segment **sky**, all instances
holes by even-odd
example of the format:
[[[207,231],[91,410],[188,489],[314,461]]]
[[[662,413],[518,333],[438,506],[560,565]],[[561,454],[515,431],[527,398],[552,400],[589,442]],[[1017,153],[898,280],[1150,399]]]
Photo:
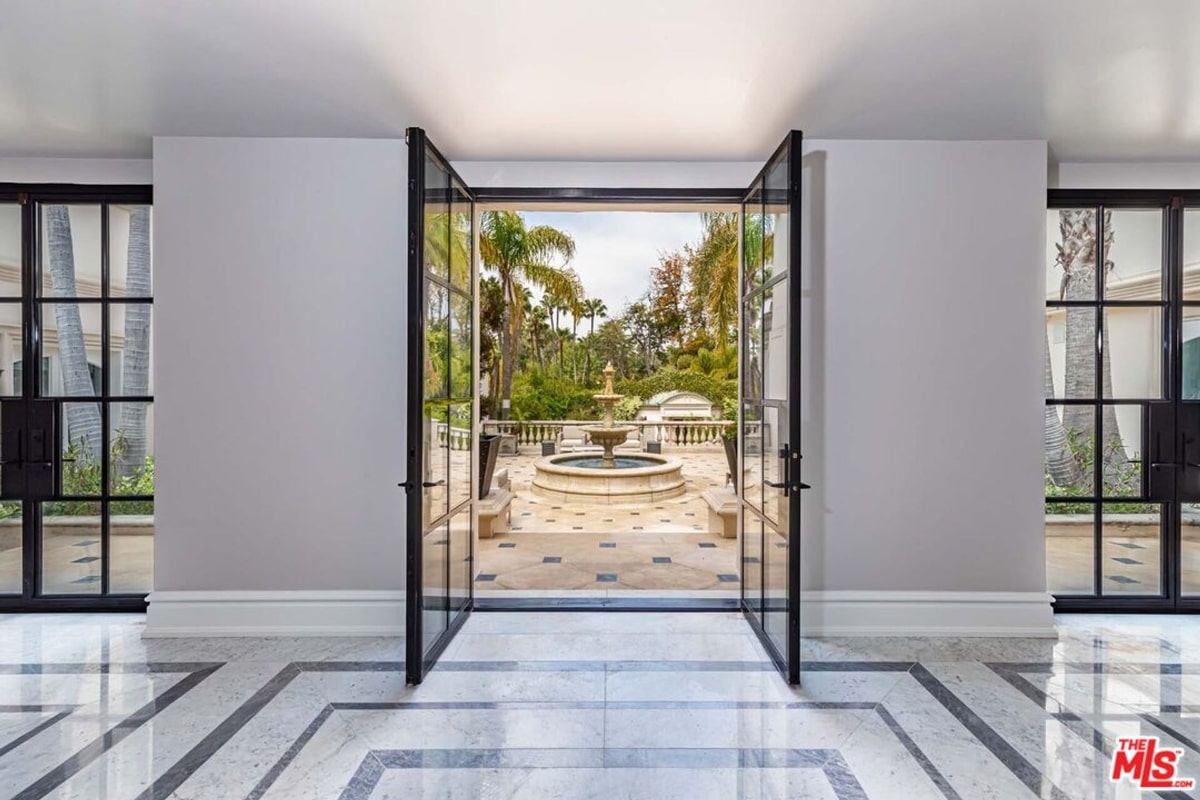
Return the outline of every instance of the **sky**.
[[[598,297],[604,300],[611,317],[621,313],[625,306],[636,300],[649,289],[650,269],[659,263],[659,254],[676,250],[685,244],[698,242],[702,232],[699,212],[655,212],[599,211],[557,212],[522,212],[528,226],[550,225],[570,234],[575,239],[576,253],[571,265],[580,276],[587,297]]]

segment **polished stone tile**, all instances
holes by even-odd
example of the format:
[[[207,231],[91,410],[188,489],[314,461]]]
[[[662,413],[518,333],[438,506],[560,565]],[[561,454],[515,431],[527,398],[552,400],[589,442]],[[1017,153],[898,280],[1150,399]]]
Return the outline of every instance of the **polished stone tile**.
[[[474,615],[421,686],[405,686],[399,638],[140,640],[141,617],[0,617],[0,639],[20,651],[0,657],[0,797],[94,798],[172,797],[176,800],[357,797],[526,797],[950,798],[1121,798],[1105,779],[1106,751],[1118,735],[1151,734],[1200,754],[1200,619],[1062,617],[1056,639],[872,638],[808,639],[802,686],[786,686],[738,614],[491,613]]]
[[[659,633],[585,634],[565,633],[543,634],[480,635],[463,631],[456,639],[459,643],[458,649],[447,656],[448,660],[468,660],[472,661],[505,660],[533,661],[544,660],[723,660],[761,660],[762,652],[755,638],[749,634],[705,634]]]

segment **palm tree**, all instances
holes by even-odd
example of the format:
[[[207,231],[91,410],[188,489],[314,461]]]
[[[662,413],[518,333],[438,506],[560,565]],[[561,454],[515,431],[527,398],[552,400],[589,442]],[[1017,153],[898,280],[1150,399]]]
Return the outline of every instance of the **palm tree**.
[[[527,292],[526,283],[570,302],[577,302],[583,290],[577,274],[566,266],[575,253],[575,244],[571,236],[550,226],[527,227],[522,216],[509,210],[483,213],[480,248],[483,265],[497,274],[510,312],[509,324],[501,330],[501,398],[511,403],[513,377],[519,355],[520,333],[524,315],[522,301]],[[560,266],[551,262],[562,260]]]
[[[58,334],[58,353],[66,395],[74,397],[94,397],[96,392],[91,379],[78,302],[55,303],[55,316]],[[63,205],[45,206],[45,221],[52,289],[56,297],[77,297],[77,293],[70,214],[68,207]],[[102,421],[98,403],[66,403],[69,435],[72,444],[77,444],[85,456],[100,460],[102,450]]]
[[[594,339],[596,318],[606,318],[608,308],[601,298],[588,298],[581,303],[581,312],[589,318],[589,342],[586,355],[584,383],[590,382],[590,374],[592,366],[592,350]]]
[[[744,243],[740,228],[741,216],[735,212],[706,212],[701,215],[704,228],[703,238],[697,248],[688,252],[693,310],[693,316],[706,316],[708,324],[704,327],[714,328],[718,350],[723,351],[727,348],[738,317],[740,290],[739,242],[744,247],[746,263],[753,264],[772,257],[773,245],[770,218],[759,214],[746,214]]]
[[[561,377],[564,373],[564,354],[565,344],[572,336],[570,328],[559,328],[555,331],[558,347],[558,358],[559,374]]]
[[[125,315],[122,378],[123,394],[133,396],[149,395],[150,335],[151,309],[148,304],[132,303],[124,306]],[[147,205],[130,209],[126,275],[126,295],[132,297],[149,297],[151,292],[150,227],[150,209]],[[120,426],[124,447],[117,465],[118,473],[123,476],[131,475],[145,464],[147,444],[146,416],[148,407],[143,403],[123,403]]]
[[[573,344],[572,351],[572,377],[573,381],[578,382],[579,377],[578,372],[578,346],[579,342],[578,331],[579,325],[581,321],[582,307],[582,302],[577,308],[571,310],[572,316],[571,340]]]
[[[530,310],[527,320],[527,329],[531,344],[540,370],[545,371],[544,349],[543,345],[546,335],[551,330],[548,322],[549,316],[545,308],[541,306],[536,306]]]
[[[1060,487],[1074,487],[1081,485],[1082,473],[1081,466],[1069,447],[1069,439],[1057,408],[1047,403],[1045,407],[1044,436],[1044,447],[1047,469],[1054,484]],[[1045,396],[1049,398],[1055,397],[1052,366],[1050,356],[1048,330],[1044,336],[1045,346],[1044,378]]]
[[[1113,269],[1114,263],[1106,257],[1101,273],[1097,273],[1096,213],[1090,209],[1065,209],[1059,212],[1060,241],[1057,245],[1056,263],[1063,271],[1060,287],[1060,300],[1093,300],[1096,296],[1098,285]],[[1090,308],[1068,307],[1066,311],[1065,398],[1087,398],[1096,396],[1095,351],[1096,342],[1095,311]],[[1095,433],[1092,406],[1064,405],[1062,424],[1066,431],[1074,432],[1084,441],[1094,441]],[[1096,441],[1095,448],[1104,452],[1104,474],[1106,482],[1120,467],[1125,457],[1122,447],[1107,447]],[[1121,443],[1121,439],[1114,406],[1104,405],[1102,413],[1102,428],[1106,440]],[[1100,397],[1112,397],[1112,384],[1110,348],[1103,347],[1102,352]],[[1104,253],[1110,253],[1114,237],[1110,211],[1104,211]],[[1051,447],[1056,446],[1058,433],[1049,428],[1045,434]],[[1107,319],[1102,319],[1102,341],[1109,342]]]

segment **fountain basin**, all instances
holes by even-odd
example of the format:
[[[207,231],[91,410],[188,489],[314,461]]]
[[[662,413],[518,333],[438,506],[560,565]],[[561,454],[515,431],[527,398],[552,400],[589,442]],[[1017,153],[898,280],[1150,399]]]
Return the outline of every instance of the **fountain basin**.
[[[541,458],[535,464],[535,474],[531,488],[535,494],[555,500],[601,504],[628,504],[649,502],[681,496],[687,490],[681,473],[682,459],[648,454],[617,455],[615,467],[604,466],[602,456],[569,454]]]

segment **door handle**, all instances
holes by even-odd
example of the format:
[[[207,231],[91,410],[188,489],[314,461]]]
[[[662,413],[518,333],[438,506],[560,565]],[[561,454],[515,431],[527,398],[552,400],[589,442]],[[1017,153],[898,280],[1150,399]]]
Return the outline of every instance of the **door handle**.
[[[773,488],[787,489],[789,485],[787,481],[776,482],[770,481],[764,481],[765,484]]]
[[[441,480],[430,482],[427,481],[422,483],[423,488],[433,488],[439,486],[445,485],[445,479],[439,479]]]

